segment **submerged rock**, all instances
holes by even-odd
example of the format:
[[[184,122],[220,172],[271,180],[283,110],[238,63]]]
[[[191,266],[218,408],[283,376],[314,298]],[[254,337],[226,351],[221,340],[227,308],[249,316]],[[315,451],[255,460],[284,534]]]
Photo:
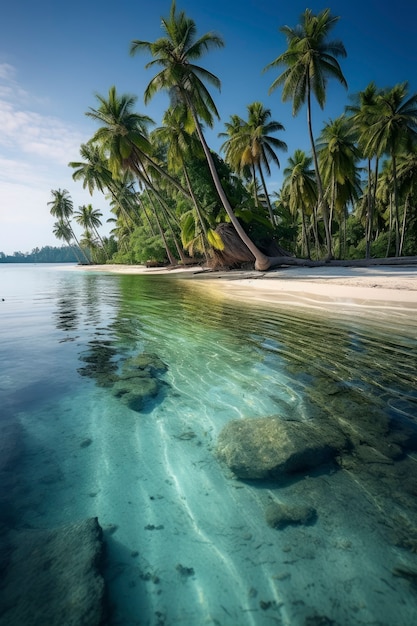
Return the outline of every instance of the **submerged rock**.
[[[266,512],[266,520],[269,526],[278,529],[282,529],[290,525],[305,525],[313,523],[316,520],[317,516],[316,510],[312,507],[307,505],[294,505],[275,503],[269,506]]]
[[[114,383],[112,389],[112,393],[131,409],[135,411],[140,411],[147,399],[154,397],[159,393],[159,385],[157,379],[148,377],[135,376],[130,378],[120,380]]]
[[[103,552],[102,532],[96,517],[78,523],[51,530],[25,530],[9,532],[7,537],[8,547],[8,562],[2,577],[0,593],[0,626],[78,626],[85,623],[91,626],[102,626],[105,622],[105,582],[99,570]]]
[[[309,422],[286,421],[278,416],[273,417],[241,419],[229,422],[220,433],[217,445],[218,458],[225,463],[238,478],[247,479],[259,479],[276,478],[283,474],[298,473],[319,466],[330,461],[344,449],[348,447],[348,439],[336,428],[328,424],[318,426]]]
[[[149,372],[153,375],[160,374],[166,372],[168,368],[166,364],[155,354],[151,353],[141,353],[129,358],[124,362],[123,369],[124,372],[130,370],[144,370]]]

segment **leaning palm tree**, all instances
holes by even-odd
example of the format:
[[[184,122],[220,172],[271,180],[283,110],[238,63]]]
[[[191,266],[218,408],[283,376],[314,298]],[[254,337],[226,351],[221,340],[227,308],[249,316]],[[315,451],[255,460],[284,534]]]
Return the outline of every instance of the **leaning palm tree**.
[[[91,196],[96,188],[104,194],[106,189],[111,190],[113,183],[113,178],[103,151],[100,147],[89,142],[80,146],[80,154],[84,161],[71,161],[68,165],[74,169],[72,177],[74,181],[82,181],[84,190],[87,188]]]
[[[153,122],[149,117],[134,112],[133,107],[136,101],[136,97],[126,94],[118,95],[114,87],[110,87],[108,99],[100,95],[96,96],[100,104],[97,109],[90,108],[86,115],[102,123],[90,142],[98,143],[109,156],[108,163],[113,177],[117,179],[121,177],[122,172],[131,171],[137,178],[139,183],[147,189],[159,194],[153,182],[152,177],[162,176],[188,197],[188,193],[152,156],[153,149],[148,137],[148,128]],[[172,263],[172,255],[167,248],[168,257]]]
[[[386,154],[391,157],[392,163],[394,210],[394,219],[396,239],[396,257],[399,253],[400,241],[399,208],[397,173],[397,158],[405,152],[409,151],[417,139],[417,94],[408,97],[408,84],[404,82],[379,95],[377,99],[377,106],[369,112],[370,125],[368,139],[365,149],[368,153],[375,153],[379,156]]]
[[[70,218],[73,214],[73,202],[68,191],[65,189],[58,189],[56,190],[50,190],[53,198],[47,205],[50,206],[50,211],[51,215],[57,218],[59,222],[65,224],[71,235],[71,239],[74,239],[82,255],[87,263],[88,265],[90,261],[82,249],[74,232],[71,226]]]
[[[163,126],[154,130],[151,137],[163,142],[166,147],[166,156],[169,169],[175,173],[182,172],[192,200],[193,208],[188,214],[187,223],[189,231],[191,222],[194,222],[195,236],[201,243],[200,247],[208,261],[207,243],[215,247],[222,246],[217,233],[210,228],[203,210],[193,189],[185,158],[185,154],[200,155],[201,145],[193,132],[195,128],[194,122],[188,111],[184,105],[179,105],[174,108],[169,108],[163,116]],[[182,238],[184,243],[184,228],[182,228]],[[181,221],[183,227],[185,222],[182,217]],[[190,240],[187,236],[185,240]]]
[[[316,172],[318,193],[318,203],[322,213],[326,236],[328,258],[332,258],[332,243],[329,222],[329,209],[324,194],[323,186],[319,170],[318,159],[313,135],[311,111],[311,101],[313,94],[319,105],[323,110],[326,98],[326,88],[328,77],[335,78],[347,88],[347,84],[336,57],[347,55],[344,46],[339,40],[328,41],[328,35],[340,18],[331,14],[329,9],[325,9],[315,16],[310,9],[306,9],[300,19],[301,23],[294,28],[285,25],[279,30],[287,37],[288,49],[265,67],[265,70],[281,66],[287,68],[273,82],[268,93],[274,91],[278,86],[283,86],[282,100],[287,101],[291,99],[293,103],[293,115],[297,114],[303,104],[307,103],[307,117],[308,129]]]
[[[108,166],[113,177],[117,179],[122,171],[129,170],[135,174],[140,181],[148,185],[150,181],[147,169],[151,168],[155,172],[171,182],[175,187],[188,196],[188,192],[184,190],[180,183],[163,169],[156,160],[152,158],[152,146],[149,140],[149,129],[154,123],[150,117],[137,113],[133,110],[137,97],[127,94],[117,95],[116,87],[112,86],[107,97],[96,94],[99,105],[96,109],[90,107],[86,115],[102,124],[89,142],[98,144],[108,156]]]
[[[85,232],[94,233],[97,239],[100,243],[105,256],[107,257],[107,251],[106,253],[104,242],[98,230],[102,223],[100,219],[102,217],[102,213],[98,209],[94,209],[92,205],[89,204],[80,206],[78,211],[74,213],[74,218],[77,223],[83,227]],[[90,236],[89,241],[92,240]]]
[[[76,247],[74,247],[72,242],[73,238],[73,233],[71,227],[61,219],[53,224],[53,233],[55,237],[59,240],[65,241],[70,248],[73,252],[78,262],[78,263],[82,264],[82,258],[79,253]]]
[[[190,112],[194,120],[195,128],[203,149],[218,195],[229,218],[239,236],[255,257],[255,266],[259,269],[269,269],[271,260],[257,248],[242,227],[233,210],[223,188],[210,151],[202,130],[202,122],[210,127],[213,123],[213,115],[219,118],[216,106],[204,82],[220,89],[220,81],[215,75],[195,63],[206,51],[224,46],[223,40],[211,31],[197,39],[195,22],[182,12],[177,13],[175,0],[172,0],[169,18],[162,18],[162,28],[165,35],[154,42],[136,40],[132,41],[130,50],[132,54],[143,51],[150,53],[154,57],[145,67],[150,68],[157,67],[162,68],[148,84],[144,95],[146,104],[158,91],[165,90],[169,92],[172,102],[182,102]]]

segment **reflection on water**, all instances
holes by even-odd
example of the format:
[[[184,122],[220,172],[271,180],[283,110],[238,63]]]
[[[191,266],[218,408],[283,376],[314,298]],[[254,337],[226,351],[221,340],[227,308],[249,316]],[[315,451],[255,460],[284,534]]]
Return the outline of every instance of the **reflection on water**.
[[[255,626],[259,624],[322,625],[380,624],[393,626],[413,623],[417,608],[417,383],[416,323],[408,319],[406,327],[386,318],[384,328],[364,319],[320,315],[263,305],[259,308],[233,304],[219,294],[207,294],[202,283],[161,277],[99,275],[39,268],[20,268],[19,281],[10,281],[0,329],[0,389],[2,397],[1,536],[7,548],[10,529],[47,529],[97,516],[104,531],[108,554],[105,575],[109,590],[109,619],[111,624]],[[251,428],[268,418],[265,433],[275,418],[287,424],[282,432],[312,432],[319,442],[310,458],[297,451],[297,472],[265,472],[259,480],[237,478],[217,452],[225,425],[237,420]],[[230,455],[243,454],[245,471],[250,472],[251,462],[264,463],[270,441],[240,440],[237,433],[227,444]],[[9,624],[6,604],[0,594],[0,624]]]

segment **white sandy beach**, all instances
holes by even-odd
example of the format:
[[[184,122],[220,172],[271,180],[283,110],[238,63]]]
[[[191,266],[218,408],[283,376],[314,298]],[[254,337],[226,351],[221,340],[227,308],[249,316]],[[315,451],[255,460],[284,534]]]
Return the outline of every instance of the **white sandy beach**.
[[[180,278],[194,279],[199,282],[203,280],[206,288],[215,289],[237,299],[275,303],[287,302],[295,305],[333,309],[341,305],[362,308],[366,307],[417,309],[417,266],[374,266],[366,268],[326,267],[305,268],[301,267],[288,267],[262,272],[238,270],[234,271],[207,271],[200,267],[178,268],[150,268],[134,265],[102,265],[83,267],[89,271],[99,271],[128,274],[170,275]]]

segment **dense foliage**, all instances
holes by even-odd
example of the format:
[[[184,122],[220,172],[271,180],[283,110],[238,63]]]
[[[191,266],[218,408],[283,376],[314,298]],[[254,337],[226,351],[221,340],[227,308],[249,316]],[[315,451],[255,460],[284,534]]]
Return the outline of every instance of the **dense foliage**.
[[[353,97],[337,119],[328,121],[316,138],[312,128],[312,99],[324,109],[329,78],[348,86],[338,59],[347,55],[342,42],[329,36],[339,21],[327,8],[316,15],[307,8],[294,28],[286,26],[280,30],[287,40],[287,50],[270,63],[264,70],[282,70],[272,82],[270,92],[282,88],[282,100],[292,100],[294,115],[306,108],[311,154],[296,150],[284,166],[284,181],[280,193],[270,194],[266,180],[273,167],[280,167],[287,146],[281,135],[285,129],[259,100],[247,105],[247,119],[234,115],[226,122],[222,149],[224,160],[207,146],[203,128],[212,126],[219,113],[207,85],[219,89],[220,79],[197,64],[204,53],[224,45],[222,38],[211,32],[198,38],[195,23],[172,3],[168,17],[162,20],[162,36],[154,42],[133,40],[130,53],[146,53],[152,58],[146,67],[156,72],[144,91],[145,104],[159,91],[167,91],[171,102],[158,129],[151,118],[136,111],[136,96],[118,93],[113,85],[107,96],[97,95],[97,105],[86,113],[99,124],[91,140],[80,148],[81,161],[70,163],[74,177],[91,193],[105,193],[114,216],[112,236],[105,240],[98,234],[102,215],[89,204],[75,211],[67,190],[53,190],[50,211],[57,219],[53,230],[56,236],[72,246],[79,262],[156,263],[187,263],[190,259],[212,264],[236,265],[249,260],[258,269],[267,269],[289,254],[308,259],[363,258],[417,254],[417,94],[409,95],[406,82],[382,90],[372,83]],[[79,242],[72,227],[72,218],[85,230]],[[233,233],[224,223],[233,225]]]

